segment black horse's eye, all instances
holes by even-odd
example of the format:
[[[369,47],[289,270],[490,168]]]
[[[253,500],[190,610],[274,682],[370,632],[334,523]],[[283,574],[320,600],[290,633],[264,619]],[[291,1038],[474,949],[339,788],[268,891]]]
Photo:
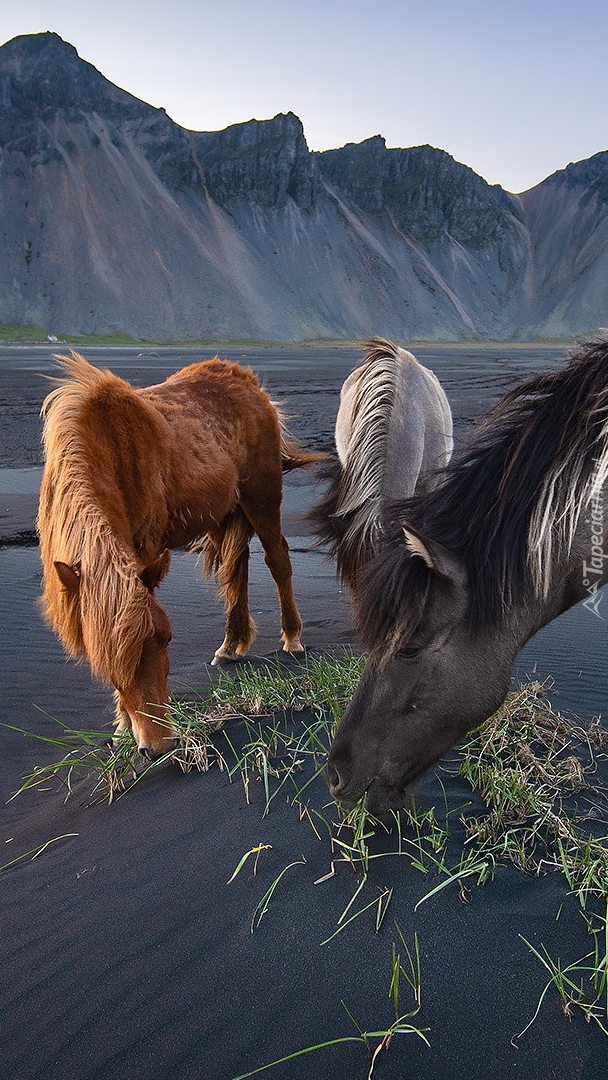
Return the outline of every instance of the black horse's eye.
[[[395,654],[397,658],[404,659],[408,659],[416,657],[420,653],[422,646],[407,646],[397,650],[396,654]]]

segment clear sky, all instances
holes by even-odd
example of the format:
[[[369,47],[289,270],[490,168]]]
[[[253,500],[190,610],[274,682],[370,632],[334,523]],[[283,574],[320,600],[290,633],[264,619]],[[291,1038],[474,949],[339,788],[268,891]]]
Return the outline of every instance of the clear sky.
[[[390,148],[429,144],[442,148],[492,182],[514,192],[525,190],[569,163],[608,149],[608,3],[604,0],[322,0],[99,0],[26,0],[2,4],[1,39],[53,29],[112,82],[156,107],[163,107],[178,124],[194,130],[216,130],[254,118],[263,120],[291,110],[301,118],[310,150],[325,150],[382,133]]]

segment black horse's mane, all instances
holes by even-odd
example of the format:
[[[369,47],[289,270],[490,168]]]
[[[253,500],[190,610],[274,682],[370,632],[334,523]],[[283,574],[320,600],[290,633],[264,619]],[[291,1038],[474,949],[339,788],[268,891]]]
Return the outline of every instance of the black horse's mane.
[[[562,368],[536,375],[509,390],[480,420],[462,453],[444,469],[437,487],[387,508],[384,549],[364,572],[359,610],[360,631],[369,646],[382,641],[399,627],[405,637],[416,631],[427,602],[432,571],[420,557],[412,554],[402,526],[441,544],[461,560],[467,572],[469,584],[469,624],[478,628],[499,625],[512,602],[534,602],[546,596],[554,566],[567,558],[581,512],[605,482],[608,471],[608,339],[585,343]]]

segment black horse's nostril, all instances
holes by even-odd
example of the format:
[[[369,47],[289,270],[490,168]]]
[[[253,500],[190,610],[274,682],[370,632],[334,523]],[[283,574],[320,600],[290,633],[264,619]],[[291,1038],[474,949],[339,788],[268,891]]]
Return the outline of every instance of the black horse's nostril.
[[[343,785],[340,775],[336,768],[329,763],[327,767],[328,781],[330,791],[333,796],[337,796]]]

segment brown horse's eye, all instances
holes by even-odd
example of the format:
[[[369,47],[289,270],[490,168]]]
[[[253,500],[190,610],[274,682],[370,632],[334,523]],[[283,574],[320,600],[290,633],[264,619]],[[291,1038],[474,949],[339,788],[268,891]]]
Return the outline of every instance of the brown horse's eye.
[[[173,635],[171,634],[170,633],[165,643],[167,647],[171,642],[173,639]]]

